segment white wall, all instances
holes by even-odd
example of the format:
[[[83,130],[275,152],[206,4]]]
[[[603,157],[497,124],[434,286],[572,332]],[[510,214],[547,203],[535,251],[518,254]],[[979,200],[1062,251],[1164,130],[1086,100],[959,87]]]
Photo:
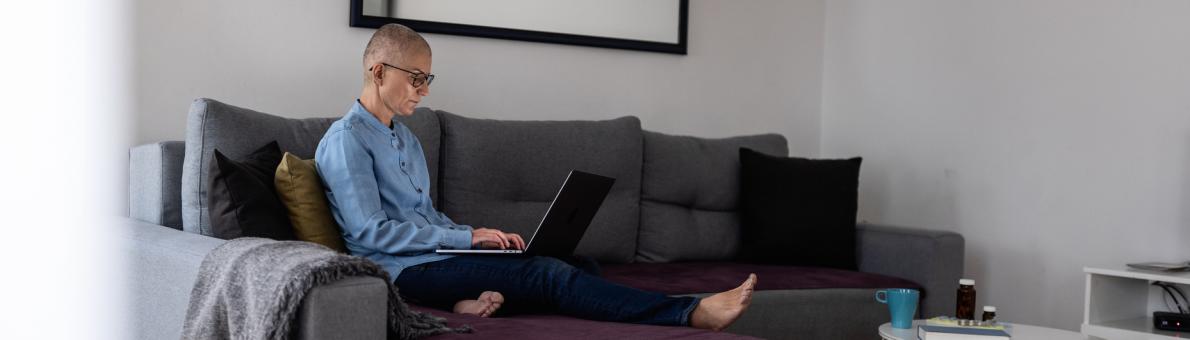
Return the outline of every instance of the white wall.
[[[977,283],[980,304],[998,305],[1000,317],[1012,321],[1076,329],[1082,320],[1083,266],[1112,265],[1145,260],[1190,260],[1190,24],[1190,1],[1036,0],[969,1],[941,0],[833,0],[828,2],[822,128],[822,156],[865,156],[861,185],[861,217],[867,220],[954,230],[967,237],[966,271]]]
[[[812,155],[818,152],[824,0],[762,1],[694,0],[690,5],[689,56],[430,34],[426,34],[434,51],[433,72],[440,75],[423,105],[475,117],[507,119],[603,119],[626,115],[640,116],[646,130],[713,137],[778,131],[789,138],[792,154]],[[340,116],[361,91],[361,53],[373,29],[349,28],[347,2],[314,0],[231,1],[140,0],[136,7],[136,143],[184,139],[185,114],[192,98],[209,97],[237,105],[292,117]]]

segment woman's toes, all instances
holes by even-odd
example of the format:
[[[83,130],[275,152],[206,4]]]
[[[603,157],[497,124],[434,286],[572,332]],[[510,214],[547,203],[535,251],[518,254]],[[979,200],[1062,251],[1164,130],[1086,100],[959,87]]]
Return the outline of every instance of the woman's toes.
[[[504,299],[502,294],[498,292],[492,291],[484,291],[477,300],[485,301],[498,304],[503,303]]]

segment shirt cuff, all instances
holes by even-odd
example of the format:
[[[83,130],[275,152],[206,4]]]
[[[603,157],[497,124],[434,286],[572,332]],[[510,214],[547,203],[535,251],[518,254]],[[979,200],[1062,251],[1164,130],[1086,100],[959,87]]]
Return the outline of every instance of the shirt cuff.
[[[464,230],[459,230],[449,229],[445,231],[444,244],[450,248],[448,249],[471,249],[472,233],[470,229]]]

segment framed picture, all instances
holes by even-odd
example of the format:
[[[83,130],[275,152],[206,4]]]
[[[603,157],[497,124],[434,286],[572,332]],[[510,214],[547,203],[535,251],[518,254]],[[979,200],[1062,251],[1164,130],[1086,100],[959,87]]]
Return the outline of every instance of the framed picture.
[[[680,54],[687,54],[687,22],[688,0],[415,0],[350,0],[350,27],[377,28],[389,23],[399,23],[420,32],[600,47]]]

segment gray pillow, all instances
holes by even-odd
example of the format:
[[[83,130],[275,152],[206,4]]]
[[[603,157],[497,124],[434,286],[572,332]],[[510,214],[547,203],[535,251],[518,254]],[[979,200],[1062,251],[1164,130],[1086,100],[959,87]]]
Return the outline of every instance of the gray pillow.
[[[229,159],[242,159],[259,146],[275,140],[283,151],[288,152],[305,159],[313,158],[317,145],[331,124],[339,118],[324,118],[290,119],[230,105],[212,99],[200,98],[191,104],[187,123],[185,153],[183,164],[181,191],[183,231],[212,236],[207,201],[208,169],[213,150],[217,148]],[[431,109],[419,108],[412,117],[398,119],[405,124],[421,139],[433,178],[437,167],[439,126],[436,114]],[[344,114],[352,103],[347,101],[344,105]]]
[[[787,154],[787,142],[782,135],[770,134],[714,139],[669,135],[645,131],[644,136],[644,153],[642,193],[641,222],[636,260],[643,262],[667,262],[705,260],[723,260],[735,257],[741,243],[739,206],[740,176],[739,147],[745,147],[781,155]]]
[[[456,222],[479,227],[492,227],[518,233],[528,238],[536,228],[569,171],[574,169],[616,178],[616,182],[578,247],[575,254],[589,256],[604,262],[629,263],[634,257],[640,210],[640,175],[642,152],[640,121],[632,116],[603,121],[509,121],[474,119],[441,112],[443,132],[442,210]]]

